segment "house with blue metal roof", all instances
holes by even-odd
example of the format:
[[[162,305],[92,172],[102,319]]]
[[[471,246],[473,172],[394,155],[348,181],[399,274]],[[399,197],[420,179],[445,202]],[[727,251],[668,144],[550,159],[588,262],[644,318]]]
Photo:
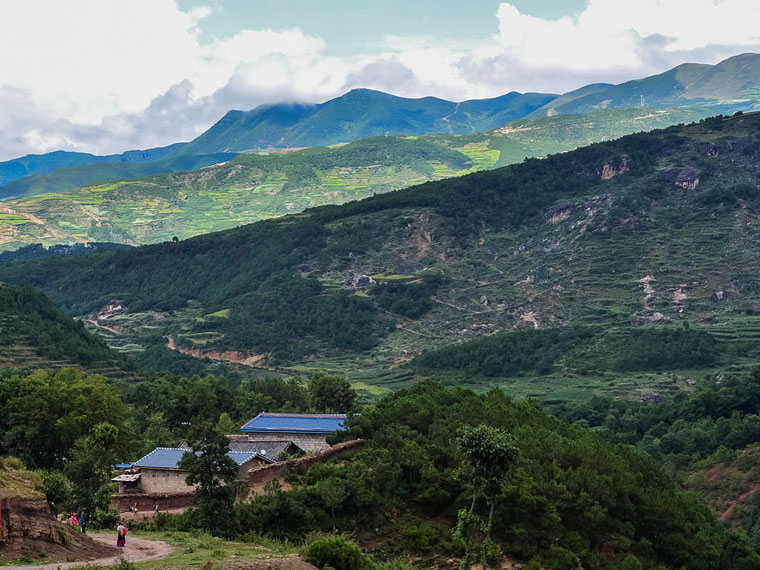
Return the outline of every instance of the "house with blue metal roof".
[[[182,456],[191,450],[184,448],[172,448],[158,447],[131,465],[135,469],[139,469],[139,473],[121,475],[113,479],[120,484],[120,493],[131,491],[151,495],[160,494],[183,493],[193,489],[184,481],[188,473],[178,467]],[[243,480],[249,470],[263,464],[275,463],[275,459],[264,456],[255,451],[231,451],[226,454],[238,465],[238,479]]]
[[[251,440],[290,440],[302,449],[308,452],[317,451],[329,447],[326,441],[327,436],[338,431],[345,430],[346,414],[302,414],[272,413],[262,412],[241,427],[240,431],[244,434],[248,435]]]

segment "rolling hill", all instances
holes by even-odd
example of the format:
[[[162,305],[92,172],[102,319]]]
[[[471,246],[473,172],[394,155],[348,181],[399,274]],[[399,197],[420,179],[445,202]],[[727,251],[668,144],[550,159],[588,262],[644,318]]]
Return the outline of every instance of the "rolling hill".
[[[37,155],[33,154],[6,161],[0,162],[0,186],[7,184],[28,176],[43,174],[49,174],[58,169],[71,168],[96,163],[123,162],[147,162],[159,160],[177,151],[183,144],[178,143],[170,146],[143,150],[132,150],[119,154],[100,156],[87,153],[58,151]]]
[[[379,137],[330,148],[315,148],[292,153],[244,154],[226,163],[199,170],[91,185],[73,191],[43,194],[1,202],[0,207],[0,249],[11,249],[32,243],[56,244],[90,241],[142,244],[188,237],[299,211],[324,204],[338,204],[424,182],[518,162],[529,156],[543,156],[637,131],[697,120],[710,114],[708,109],[691,108],[673,111],[637,108],[608,110],[582,115],[548,117],[513,122],[495,131],[465,135],[428,135],[420,137]],[[30,177],[14,184],[26,184],[36,178]]]
[[[729,58],[715,65],[685,63],[661,74],[612,86],[567,100],[564,96],[550,102],[545,106],[533,112],[531,116],[543,116],[556,113],[573,114],[614,107],[628,107],[644,105],[660,108],[670,108],[695,105],[712,107],[716,112],[731,113],[738,110],[747,111],[760,109],[760,54],[747,53]]]
[[[179,242],[69,258],[0,265],[0,279],[38,286],[74,315],[92,314],[96,323],[119,329],[120,341],[156,346],[167,343],[186,352],[298,372],[321,367],[349,373],[354,381],[376,391],[403,385],[421,373],[475,386],[501,386],[514,395],[573,400],[599,392],[632,396],[680,389],[699,374],[757,363],[760,303],[757,209],[760,205],[760,114],[746,114],[636,135],[498,169],[435,182],[338,206],[329,206]],[[541,366],[514,365],[488,358],[489,346],[477,347],[484,364],[473,369],[455,365],[423,370],[424,361],[408,364],[423,351],[512,331],[525,335],[498,344],[543,357]],[[542,337],[543,329],[589,326],[582,342]],[[115,318],[100,318],[97,311],[111,299],[121,299],[126,309]],[[658,352],[675,355],[673,362],[655,358]],[[634,364],[627,366],[609,355],[618,353]],[[547,353],[546,344],[561,344],[561,350]],[[689,357],[709,348],[707,359]],[[145,321],[146,312],[162,316]]]

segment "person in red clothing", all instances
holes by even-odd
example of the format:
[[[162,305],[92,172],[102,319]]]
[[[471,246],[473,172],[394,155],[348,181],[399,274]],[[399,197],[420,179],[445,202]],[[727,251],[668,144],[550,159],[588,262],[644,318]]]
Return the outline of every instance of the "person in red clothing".
[[[127,529],[121,521],[120,521],[117,527],[117,546],[122,548],[125,547],[126,541]]]

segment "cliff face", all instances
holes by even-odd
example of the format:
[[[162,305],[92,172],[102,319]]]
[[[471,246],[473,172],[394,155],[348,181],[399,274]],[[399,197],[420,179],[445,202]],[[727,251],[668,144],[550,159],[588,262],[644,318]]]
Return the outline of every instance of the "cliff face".
[[[0,501],[2,527],[0,531],[0,560],[16,560],[24,557],[33,560],[55,560],[78,559],[85,560],[107,556],[114,553],[115,549],[96,542],[81,533],[62,524],[56,520],[44,498],[13,498]]]

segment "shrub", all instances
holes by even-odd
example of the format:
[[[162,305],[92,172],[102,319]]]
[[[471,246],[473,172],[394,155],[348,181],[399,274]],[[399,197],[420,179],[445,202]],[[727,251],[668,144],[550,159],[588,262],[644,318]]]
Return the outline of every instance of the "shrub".
[[[4,457],[0,457],[0,469],[11,471],[19,471],[25,469],[25,465],[19,458],[11,456],[6,456]]]
[[[363,554],[359,546],[347,538],[339,536],[330,536],[316,539],[306,546],[304,556],[307,561],[322,569],[329,567],[339,570],[364,570],[371,567],[371,562],[369,557]]]

